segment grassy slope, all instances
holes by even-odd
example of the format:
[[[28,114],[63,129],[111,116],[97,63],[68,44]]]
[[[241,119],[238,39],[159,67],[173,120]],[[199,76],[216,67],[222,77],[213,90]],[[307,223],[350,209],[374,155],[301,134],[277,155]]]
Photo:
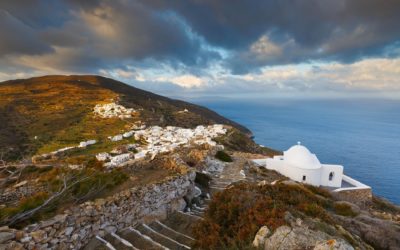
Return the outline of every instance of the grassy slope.
[[[8,152],[9,158],[17,158],[21,152],[27,153],[45,153],[66,146],[75,145],[81,141],[91,139],[103,140],[107,136],[117,134],[129,128],[133,122],[140,120],[150,125],[172,125],[186,127],[193,127],[200,124],[222,123],[232,125],[245,133],[250,134],[247,129],[205,108],[185,102],[174,100],[132,87],[114,80],[97,76],[45,76],[27,79],[7,81],[0,84],[0,116],[3,120],[0,124],[0,150]],[[117,99],[122,105],[142,110],[139,117],[126,120],[114,119],[102,119],[94,116],[91,111],[96,104],[109,102]],[[189,109],[190,113],[178,113],[185,108]]]

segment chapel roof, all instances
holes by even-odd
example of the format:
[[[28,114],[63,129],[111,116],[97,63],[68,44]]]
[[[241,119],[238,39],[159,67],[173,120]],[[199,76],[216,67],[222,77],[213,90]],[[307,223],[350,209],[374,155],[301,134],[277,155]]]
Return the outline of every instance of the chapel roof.
[[[301,168],[306,169],[316,169],[321,168],[321,164],[316,155],[311,153],[307,148],[299,143],[297,144],[299,145],[295,145],[290,148],[286,151],[284,151],[284,160],[290,165]]]

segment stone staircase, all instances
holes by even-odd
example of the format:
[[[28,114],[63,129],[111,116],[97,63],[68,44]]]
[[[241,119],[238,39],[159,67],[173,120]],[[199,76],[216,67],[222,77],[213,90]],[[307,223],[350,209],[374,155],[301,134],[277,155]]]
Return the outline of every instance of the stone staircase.
[[[89,250],[99,249],[110,250],[119,250],[138,249],[142,250],[147,249],[151,250],[170,249],[182,250],[191,249],[191,244],[195,241],[191,234],[193,226],[197,220],[202,219],[200,212],[203,208],[199,207],[198,210],[194,210],[190,212],[182,212],[180,211],[172,213],[168,218],[162,221],[156,220],[148,224],[141,223],[114,233],[109,234],[103,237],[98,236],[92,239],[84,249]]]
[[[89,250],[101,249],[108,250],[123,250],[127,249],[140,250],[160,250],[158,249],[184,250],[191,249],[191,246],[194,241],[192,230],[193,225],[204,216],[205,210],[210,200],[207,197],[198,204],[193,204],[191,209],[187,209],[185,212],[181,211],[177,211],[169,215],[166,219],[161,221],[156,220],[148,224],[143,223],[135,225],[117,232],[109,234],[103,237],[98,236],[90,241],[84,249]],[[230,164],[220,173],[214,173],[209,184],[209,193],[212,195],[227,188],[231,183],[239,181],[247,181],[246,177],[242,172],[243,164],[234,163],[236,164]]]

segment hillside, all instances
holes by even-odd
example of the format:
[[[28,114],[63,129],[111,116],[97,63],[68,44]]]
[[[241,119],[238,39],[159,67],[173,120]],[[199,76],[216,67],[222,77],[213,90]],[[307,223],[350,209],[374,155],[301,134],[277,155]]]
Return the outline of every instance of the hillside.
[[[205,125],[219,123],[233,126],[248,136],[252,133],[246,128],[206,108],[185,102],[168,98],[145,91],[105,77],[83,75],[85,76],[46,76],[27,79],[13,80],[0,83],[0,116],[3,120],[0,124],[0,151],[5,159],[19,159],[23,156],[39,153],[46,153],[63,147],[67,147],[85,140],[102,140],[107,136],[120,133],[135,124],[141,123],[150,126],[156,125],[161,126],[176,126],[188,128],[192,128],[200,124]],[[112,118],[108,119],[101,119],[93,114],[93,108],[98,104],[104,104],[114,102],[128,108],[132,108],[137,111],[134,116],[127,119]]]
[[[251,139],[249,130],[203,107],[153,94],[104,77],[94,76],[47,76],[0,83],[0,231],[0,249],[192,249],[322,249],[398,249],[400,228],[400,208],[376,196],[365,200],[349,200],[322,187],[315,187],[292,181],[276,172],[255,164],[252,160],[281,153],[258,145]]]

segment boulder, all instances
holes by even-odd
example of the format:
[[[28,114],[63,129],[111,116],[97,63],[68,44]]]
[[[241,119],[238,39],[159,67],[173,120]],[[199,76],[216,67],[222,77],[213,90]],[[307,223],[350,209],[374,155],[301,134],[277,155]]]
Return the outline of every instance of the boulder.
[[[253,241],[253,246],[257,248],[264,246],[266,238],[271,234],[271,232],[267,226],[262,226],[258,231]]]
[[[0,232],[0,244],[3,243],[4,243],[15,238],[15,233],[10,231],[6,232],[8,231],[2,231],[4,232]]]
[[[342,247],[339,249],[355,249],[344,240],[339,238],[335,238],[321,231],[315,231],[303,226],[290,227],[288,226],[281,226],[275,230],[272,236],[265,240],[264,249],[268,250],[277,249],[293,250],[298,249],[311,249],[318,245],[322,242],[333,240],[337,241],[337,246]]]
[[[314,250],[351,250],[354,248],[345,243],[342,241],[340,241],[333,239],[318,243],[317,244],[314,248]]]
[[[33,239],[36,243],[42,242],[47,236],[46,232],[42,230],[38,230],[30,233]]]

